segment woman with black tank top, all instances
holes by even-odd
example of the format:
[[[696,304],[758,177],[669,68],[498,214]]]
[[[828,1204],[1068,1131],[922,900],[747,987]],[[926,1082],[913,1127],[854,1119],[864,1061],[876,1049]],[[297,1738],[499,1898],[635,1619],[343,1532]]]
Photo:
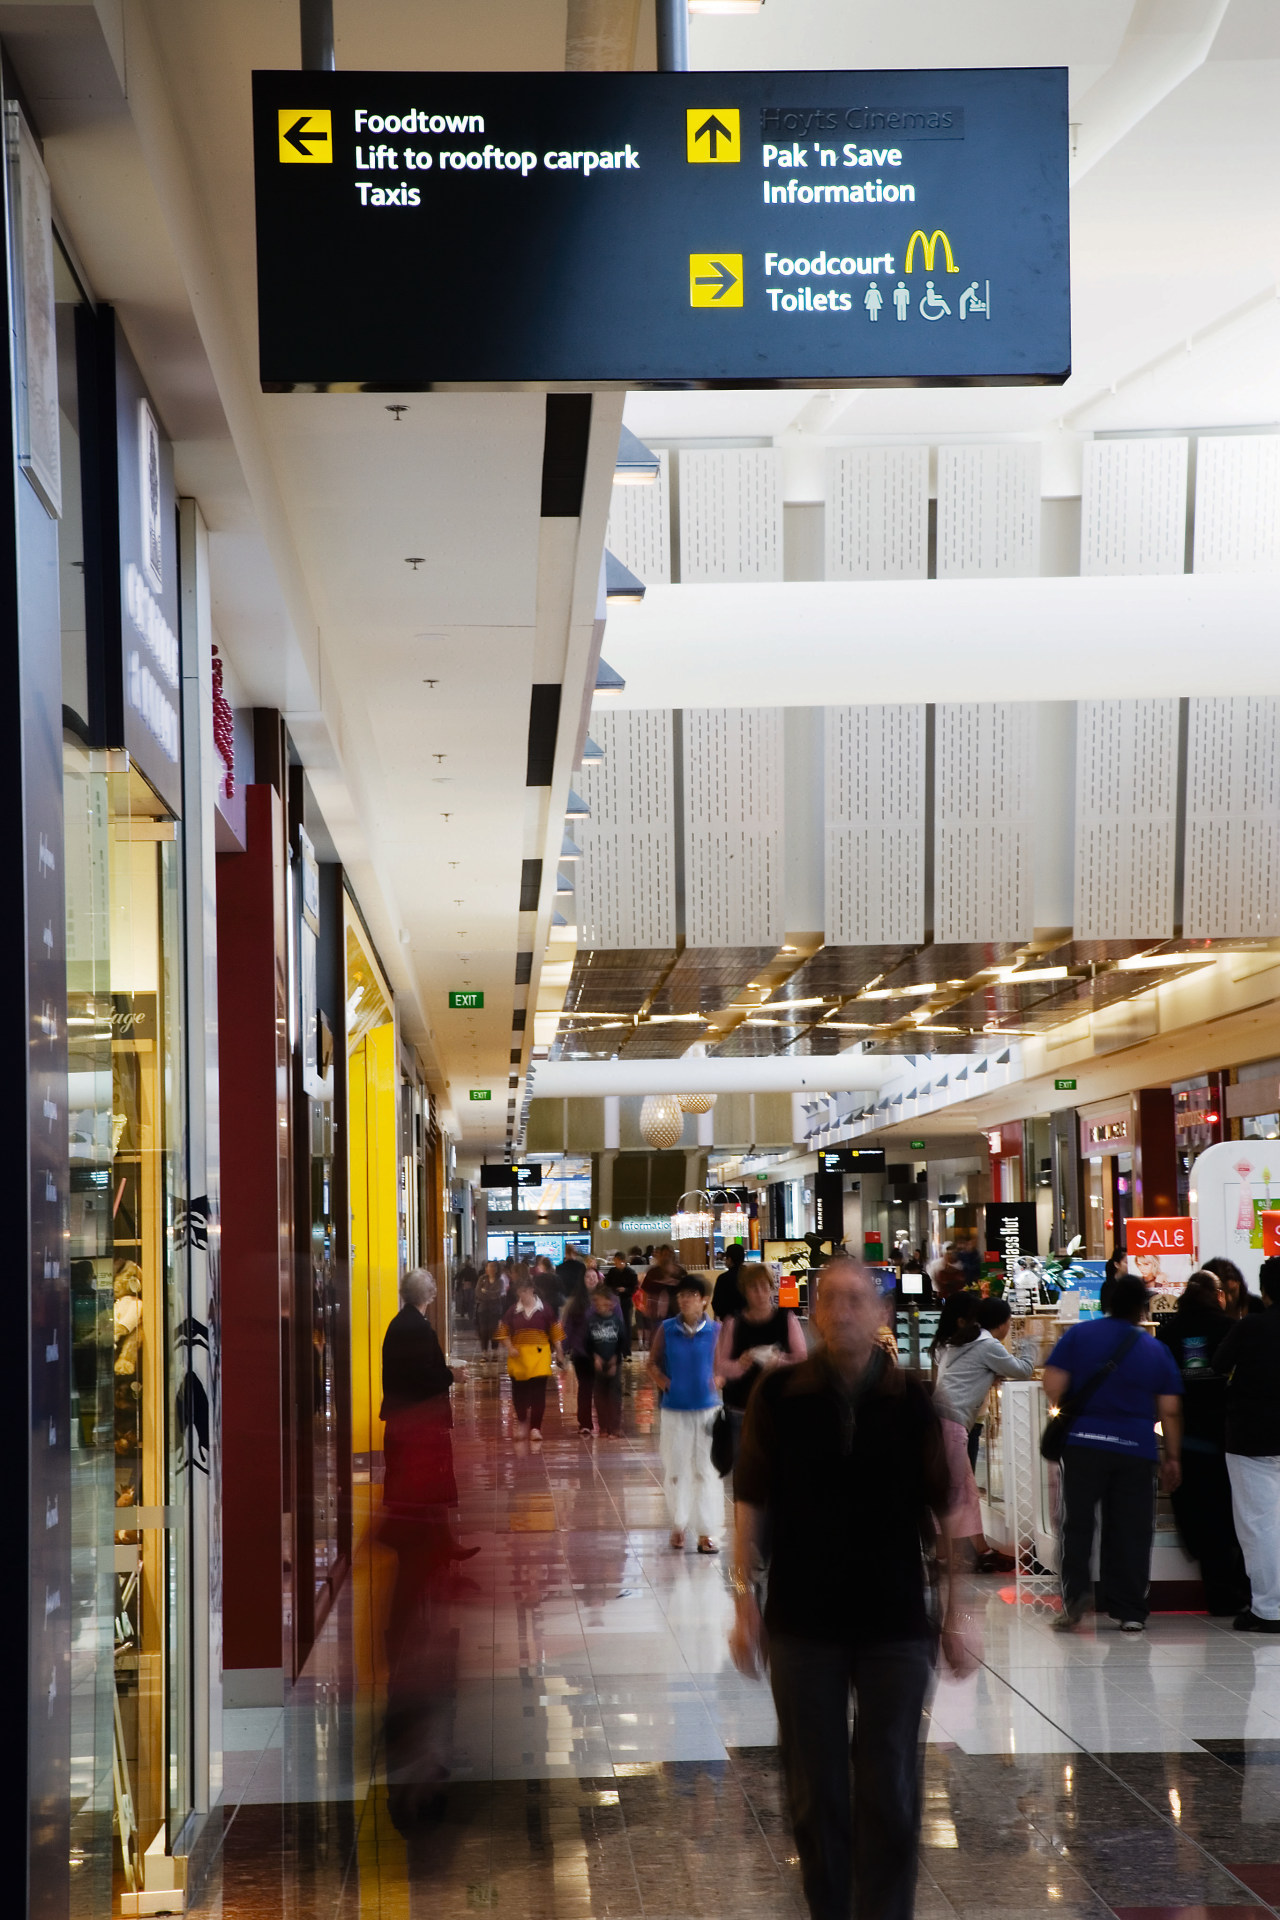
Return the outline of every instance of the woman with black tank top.
[[[803,1331],[791,1310],[775,1307],[771,1275],[762,1264],[745,1264],[739,1269],[738,1284],[745,1304],[743,1310],[723,1322],[716,1350],[714,1371],[730,1421],[735,1459],[748,1400],[756,1379],[774,1366],[791,1364],[806,1359],[808,1350]]]

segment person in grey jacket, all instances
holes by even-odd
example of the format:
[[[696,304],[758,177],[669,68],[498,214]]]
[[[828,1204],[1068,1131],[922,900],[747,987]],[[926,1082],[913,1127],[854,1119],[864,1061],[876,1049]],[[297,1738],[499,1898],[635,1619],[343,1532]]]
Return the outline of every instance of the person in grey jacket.
[[[1013,1567],[1010,1557],[990,1547],[974,1520],[978,1507],[973,1472],[981,1430],[981,1416],[993,1385],[1000,1378],[1025,1380],[1033,1377],[1034,1363],[1010,1352],[1005,1344],[1012,1318],[1007,1303],[965,1291],[945,1302],[934,1347],[935,1382],[934,1403],[947,1435],[959,1429],[966,1441],[951,1447],[953,1474],[962,1475],[967,1454],[969,1500],[962,1504],[966,1537],[972,1539],[978,1572],[1006,1572]]]

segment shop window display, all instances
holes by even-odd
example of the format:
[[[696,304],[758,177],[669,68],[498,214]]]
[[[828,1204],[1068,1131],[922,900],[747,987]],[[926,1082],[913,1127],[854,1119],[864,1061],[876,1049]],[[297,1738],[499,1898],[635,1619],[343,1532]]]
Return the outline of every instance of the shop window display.
[[[76,1534],[76,1696],[73,1749],[87,1769],[73,1819],[73,1857],[86,1888],[102,1879],[104,1853],[127,1891],[142,1885],[142,1853],[162,1831],[169,1851],[189,1808],[188,1474],[207,1442],[184,1364],[194,1335],[187,1317],[181,1175],[184,1161],[179,1037],[177,832],[121,753],[92,752],[70,737],[64,749],[68,894],[71,1203],[70,1246],[73,1297],[73,1492]]]

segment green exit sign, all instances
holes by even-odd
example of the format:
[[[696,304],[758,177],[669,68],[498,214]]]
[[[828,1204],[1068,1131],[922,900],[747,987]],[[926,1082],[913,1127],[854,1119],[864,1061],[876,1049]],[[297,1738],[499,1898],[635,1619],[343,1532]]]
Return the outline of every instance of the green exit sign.
[[[448,992],[448,1004],[450,1009],[484,1009],[484,991],[468,990],[456,990]]]
[[[1073,1091],[1077,1090],[1077,1080],[1074,1078],[1059,1078],[1055,1079],[1054,1086],[1056,1091]]]
[[[926,1150],[926,1142],[923,1140],[911,1140],[908,1147],[912,1150]]]
[[[491,1090],[486,1088],[472,1088],[469,1093],[469,1097],[472,1102],[491,1101]]]

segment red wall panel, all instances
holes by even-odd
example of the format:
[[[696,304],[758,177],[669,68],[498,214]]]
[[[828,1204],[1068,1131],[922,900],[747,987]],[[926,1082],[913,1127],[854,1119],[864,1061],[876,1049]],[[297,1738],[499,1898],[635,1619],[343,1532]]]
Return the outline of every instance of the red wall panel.
[[[281,802],[272,786],[252,783],[246,790],[247,852],[219,856],[217,884],[222,1260],[222,1360],[224,1612],[224,1668],[288,1668],[291,1575],[283,1561],[282,1306],[287,1310],[289,1284],[290,1200],[288,1171],[287,984],[284,913],[284,835]]]

